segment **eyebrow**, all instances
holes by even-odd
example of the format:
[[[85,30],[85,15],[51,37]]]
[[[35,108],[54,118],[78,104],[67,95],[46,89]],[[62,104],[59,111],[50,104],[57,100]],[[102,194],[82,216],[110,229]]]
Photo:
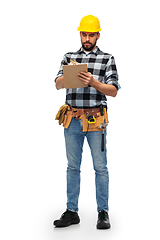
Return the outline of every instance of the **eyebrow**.
[[[93,36],[97,33],[90,33],[89,36]],[[82,32],[83,35],[88,35],[84,32]]]

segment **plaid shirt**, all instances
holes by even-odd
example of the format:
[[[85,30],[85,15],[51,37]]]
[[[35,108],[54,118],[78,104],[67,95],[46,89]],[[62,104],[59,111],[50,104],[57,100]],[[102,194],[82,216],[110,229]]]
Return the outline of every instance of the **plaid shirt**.
[[[93,76],[93,78],[101,82],[102,83],[113,85],[119,90],[120,86],[118,82],[118,76],[114,58],[112,55],[102,52],[97,46],[92,52],[88,53],[84,52],[82,48],[76,52],[70,52],[65,54],[61,63],[61,65],[59,71],[55,80],[59,77],[63,76],[63,65],[68,65],[70,62],[70,60],[76,61],[79,63],[86,63],[88,67],[88,72],[90,72]],[[75,108],[93,108],[98,107],[102,104],[107,106],[107,100],[106,96],[89,85],[88,87],[84,88],[82,88],[66,89],[66,104],[68,104]]]

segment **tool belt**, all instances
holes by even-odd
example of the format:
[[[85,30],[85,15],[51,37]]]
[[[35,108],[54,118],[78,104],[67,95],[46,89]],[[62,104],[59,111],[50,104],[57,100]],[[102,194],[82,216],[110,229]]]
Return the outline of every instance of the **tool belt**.
[[[65,104],[59,110],[57,114],[55,119],[58,120],[59,120],[59,124],[60,126],[63,122],[63,127],[67,129],[69,126],[72,119],[73,118],[78,120],[82,119],[83,127],[83,132],[96,131],[100,131],[103,129],[98,128],[104,121],[104,119],[106,123],[109,123],[108,118],[107,108],[104,108],[103,116],[101,113],[100,108],[96,108],[82,109],[72,108],[72,107]]]

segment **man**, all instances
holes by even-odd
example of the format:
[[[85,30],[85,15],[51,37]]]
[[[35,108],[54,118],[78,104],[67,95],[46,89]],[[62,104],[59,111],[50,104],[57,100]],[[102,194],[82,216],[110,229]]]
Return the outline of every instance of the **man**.
[[[71,61],[75,61],[80,64],[82,63],[86,63],[88,68],[88,72],[82,72],[78,73],[78,78],[87,86],[83,88],[66,89],[66,103],[70,110],[68,112],[72,114],[69,126],[64,129],[66,148],[66,152],[68,161],[67,174],[67,210],[64,212],[59,220],[54,221],[54,225],[57,227],[65,227],[73,224],[77,224],[81,221],[78,215],[78,201],[80,189],[80,170],[84,138],[86,137],[91,151],[95,173],[96,196],[98,216],[97,229],[109,229],[111,226],[108,213],[108,192],[109,178],[107,166],[106,130],[107,120],[106,116],[107,112],[107,100],[106,96],[110,96],[115,97],[120,87],[118,80],[118,76],[114,58],[112,55],[102,52],[96,45],[97,41],[100,37],[100,32],[101,30],[98,18],[91,15],[87,15],[81,20],[79,28],[82,46],[80,50],[76,52],[71,52],[64,55],[56,80],[56,86],[57,90],[64,88],[63,65],[68,65]],[[88,125],[87,129],[84,128],[85,121],[88,121]],[[100,125],[98,124],[99,118],[100,119]],[[104,143],[102,140],[104,136]]]

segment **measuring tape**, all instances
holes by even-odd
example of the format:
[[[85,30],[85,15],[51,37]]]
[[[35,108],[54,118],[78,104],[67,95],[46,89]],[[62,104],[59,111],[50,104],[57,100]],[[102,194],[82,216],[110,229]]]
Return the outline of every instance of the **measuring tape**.
[[[96,118],[92,115],[88,117],[88,122],[89,124],[93,124],[96,123]]]

